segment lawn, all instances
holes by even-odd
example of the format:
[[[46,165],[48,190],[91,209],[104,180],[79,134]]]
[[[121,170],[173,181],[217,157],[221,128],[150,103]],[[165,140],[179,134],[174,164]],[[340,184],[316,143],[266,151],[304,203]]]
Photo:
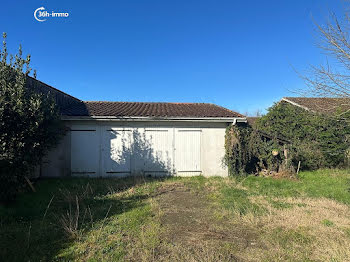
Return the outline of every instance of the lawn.
[[[300,173],[300,180],[275,179],[250,176],[244,179],[199,177],[158,179],[142,178],[112,179],[89,179],[73,178],[41,180],[35,184],[36,193],[24,193],[18,197],[16,202],[8,206],[0,206],[0,261],[256,261],[350,261],[350,172],[345,170],[322,170]]]

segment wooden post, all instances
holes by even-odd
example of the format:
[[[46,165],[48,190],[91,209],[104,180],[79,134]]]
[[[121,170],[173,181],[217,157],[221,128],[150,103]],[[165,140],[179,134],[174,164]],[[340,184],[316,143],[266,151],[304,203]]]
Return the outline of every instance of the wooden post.
[[[284,144],[284,150],[285,164],[285,169],[287,169],[288,165],[288,150]]]
[[[301,161],[299,161],[298,164],[297,170],[297,174],[298,174],[300,169]]]
[[[36,193],[36,191],[33,185],[30,181],[25,175],[24,177],[25,179],[28,184],[34,193],[35,191]]]

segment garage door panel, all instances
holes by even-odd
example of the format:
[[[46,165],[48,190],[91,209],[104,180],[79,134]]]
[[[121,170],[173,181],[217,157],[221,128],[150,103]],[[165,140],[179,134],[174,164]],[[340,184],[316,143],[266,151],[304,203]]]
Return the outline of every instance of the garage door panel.
[[[175,149],[176,169],[178,173],[183,172],[201,172],[200,154],[201,146],[201,130],[181,129],[176,131],[175,138]]]
[[[82,127],[78,126],[71,129],[71,171],[72,175],[97,174],[99,169],[99,143],[98,130],[94,127],[88,127],[84,126]]]
[[[173,143],[173,134],[172,129],[156,128],[149,129],[145,129],[145,133],[146,147],[148,152],[144,158],[144,168],[145,172],[152,172],[156,174],[168,173],[172,173]]]
[[[138,128],[115,127],[107,126],[89,126],[76,126],[72,128],[71,137],[71,170],[73,175],[106,176],[116,176],[121,177],[130,175],[133,172],[142,172],[146,175],[162,176],[176,173],[183,176],[201,174],[201,130],[194,128],[167,128],[160,127]]]
[[[102,153],[103,171],[104,175],[110,175],[117,174],[120,176],[130,173],[131,167],[131,157],[132,131],[131,129],[113,128],[108,128],[104,130],[102,141],[103,145],[102,149]]]

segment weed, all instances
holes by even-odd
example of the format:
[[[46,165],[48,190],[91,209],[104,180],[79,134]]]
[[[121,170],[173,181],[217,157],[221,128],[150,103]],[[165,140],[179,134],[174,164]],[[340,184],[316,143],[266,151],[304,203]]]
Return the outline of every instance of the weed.
[[[60,217],[59,221],[64,231],[67,235],[68,236],[74,239],[78,236],[79,223],[80,211],[79,201],[77,195],[76,198],[75,207],[73,211],[71,203],[69,203],[69,209]]]
[[[325,219],[321,221],[322,224],[328,227],[334,226],[334,222],[331,221],[327,219]]]
[[[277,209],[285,209],[292,208],[293,206],[293,204],[281,201],[274,200],[270,200],[270,202],[272,206],[273,207]]]
[[[346,228],[348,229],[345,229],[345,233],[350,239],[350,228]]]

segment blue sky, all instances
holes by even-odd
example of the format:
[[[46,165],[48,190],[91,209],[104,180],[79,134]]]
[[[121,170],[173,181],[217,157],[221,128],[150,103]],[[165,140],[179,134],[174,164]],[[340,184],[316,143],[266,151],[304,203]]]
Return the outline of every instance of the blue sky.
[[[340,12],[345,2],[338,0],[267,0],[263,1],[183,0],[163,0],[67,1],[63,0],[57,1],[5,1],[1,3],[0,31],[7,32],[10,52],[15,52],[19,44],[23,45],[24,53],[32,54],[32,66],[38,71],[38,79],[81,99],[86,100],[130,101],[200,102],[215,103],[243,113],[265,109],[284,96],[293,95],[290,91],[304,86],[293,69],[305,70],[309,64],[318,64],[325,60],[315,45],[317,38],[314,28],[313,19],[321,23],[326,21],[328,10]],[[36,21],[33,16],[34,10],[42,6],[48,11],[69,12],[69,18],[50,18],[43,22]]]

